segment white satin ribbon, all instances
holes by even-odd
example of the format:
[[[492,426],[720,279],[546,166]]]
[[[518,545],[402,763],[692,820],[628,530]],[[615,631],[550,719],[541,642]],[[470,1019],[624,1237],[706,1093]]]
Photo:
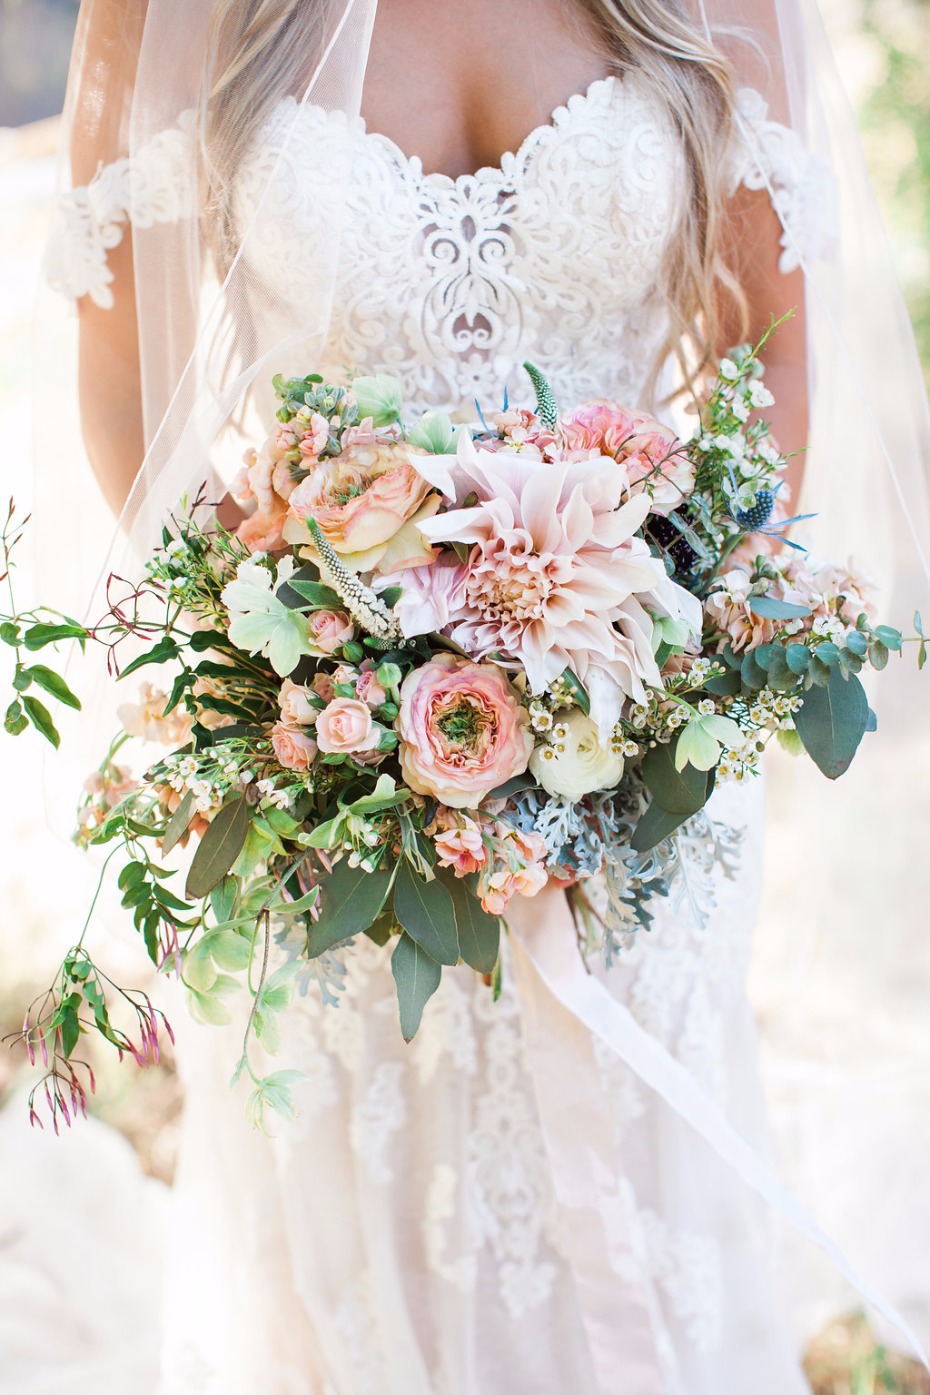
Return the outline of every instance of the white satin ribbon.
[[[568,912],[554,916],[546,903],[553,892],[543,891],[538,898],[521,903],[519,918],[511,923],[515,980],[530,1025],[529,1048],[548,1149],[553,1162],[557,1195],[570,1197],[569,1226],[583,1214],[571,1199],[587,1182],[573,1173],[584,1160],[592,1112],[572,1127],[575,1091],[581,1099],[589,1088],[581,1075],[592,1073],[593,1059],[588,1049],[572,1055],[573,1072],[566,1072],[565,1052],[578,1048],[579,1032],[547,1039],[541,1007],[541,986],[584,1028],[605,1044],[680,1116],[761,1198],[819,1247],[860,1295],[903,1335],[929,1371],[930,1363],[919,1339],[904,1318],[856,1271],[835,1242],[816,1224],[688,1072],[584,966]],[[618,1329],[617,1316],[633,1288],[628,1270],[632,1254],[617,1262],[624,1245],[624,1219],[614,1206],[604,1204],[604,1178],[592,1160],[591,1175],[599,1191],[601,1240],[591,1252],[582,1243],[570,1248],[586,1327],[598,1375],[613,1363],[613,1384],[602,1385],[603,1390],[616,1390],[617,1364],[626,1367],[630,1342],[639,1345],[632,1329]],[[571,1075],[571,1098],[553,1099],[554,1082]],[[643,1383],[643,1395],[669,1387]],[[557,1070],[547,1067],[556,1051],[560,1057]]]

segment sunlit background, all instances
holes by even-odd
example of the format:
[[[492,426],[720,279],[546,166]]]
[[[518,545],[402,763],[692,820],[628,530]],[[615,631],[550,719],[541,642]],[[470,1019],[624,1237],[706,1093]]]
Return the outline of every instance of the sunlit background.
[[[125,1317],[108,1292],[83,1291],[81,1307],[73,1311],[72,1295],[81,1282],[80,1226],[74,1208],[97,1207],[99,1239],[114,1267],[137,1264],[139,1217],[123,1216],[115,1202],[109,1213],[94,1184],[116,1185],[141,1169],[151,1180],[149,1225],[156,1224],[161,1189],[172,1180],[181,1094],[170,1061],[146,1073],[102,1061],[93,1112],[108,1125],[38,1149],[26,1145],[24,1114],[26,1076],[18,1053],[0,1053],[0,1395],[38,1395],[42,1391],[84,1395],[84,1387],[67,1376],[70,1360],[78,1367],[83,1342],[106,1340],[108,1322],[115,1333]],[[13,493],[25,510],[31,503],[33,374],[48,367],[33,360],[32,319],[41,247],[52,201],[57,129],[77,0],[0,0],[0,457],[4,496]],[[930,384],[930,0],[827,0],[826,11],[843,77],[859,118],[865,151],[881,201]],[[26,1002],[41,988],[76,931],[93,891],[95,869],[45,827],[38,767],[39,737],[30,733],[0,746],[3,798],[0,802],[0,1036],[17,1028]],[[864,1318],[854,1314],[828,1328],[808,1351],[807,1366],[817,1395],[869,1395],[881,1391],[928,1395],[930,1379],[877,1345]],[[34,1384],[5,1376],[3,1352],[14,1322],[21,1350],[24,1332],[54,1374]],[[128,1387],[146,1395],[154,1339],[155,1322],[138,1343],[139,1375],[113,1371],[111,1383],[95,1386],[95,1395],[122,1395]],[[108,953],[126,977],[141,981],[149,969],[135,946],[113,942]],[[10,1290],[28,1252],[34,1277],[30,1293]],[[65,480],[69,469],[68,441],[59,441],[55,468]],[[60,1151],[71,1150],[66,1187]],[[82,1328],[98,1302],[91,1338]],[[54,403],[53,385],[46,386],[42,403]]]

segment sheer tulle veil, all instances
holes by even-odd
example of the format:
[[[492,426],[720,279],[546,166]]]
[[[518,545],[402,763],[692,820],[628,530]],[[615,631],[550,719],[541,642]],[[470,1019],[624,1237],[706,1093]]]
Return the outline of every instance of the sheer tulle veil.
[[[95,161],[117,172],[97,192],[131,226],[146,455],[107,554],[89,612],[101,612],[101,582],[111,571],[132,578],[183,495],[194,496],[203,483],[216,499],[240,464],[244,424],[270,412],[272,373],[312,370],[326,336],[353,143],[335,147],[305,246],[318,291],[313,303],[287,304],[260,277],[249,251],[263,237],[262,199],[237,230],[218,271],[202,240],[203,122],[218,68],[211,27],[214,0],[156,0],[128,7],[120,31],[100,37],[102,0],[83,0],[69,86],[61,164],[62,216],[82,218],[82,202],[66,195],[89,178],[73,136],[78,127],[96,132]],[[758,154],[758,187],[765,187],[774,154],[757,143],[782,141],[778,127],[746,117],[765,103],[770,121],[797,132],[814,158],[789,210],[770,189],[784,226],[782,260],[804,272],[812,428],[803,504],[817,513],[807,539],[817,552],[863,558],[881,583],[882,616],[908,631],[916,608],[930,621],[930,418],[914,343],[855,131],[814,0],[695,0],[691,18],[724,49],[736,71],[742,137]],[[930,1042],[924,1023],[930,966],[912,931],[930,900],[930,873],[922,848],[930,783],[930,690],[919,681],[912,649],[874,693],[879,728],[840,789],[820,788],[818,775],[779,776],[797,782],[789,819],[777,834],[778,898],[761,954],[763,1021],[774,1049],[773,1080],[799,1186],[842,1233],[845,1221],[816,1180],[826,1172],[801,1145],[803,1131],[821,1148],[817,1117],[829,1117],[838,1130],[837,1100],[855,1116],[862,1100],[897,1141],[897,1158],[930,1157],[930,1139],[918,1137],[917,1097],[894,1071],[904,1061],[912,1079],[926,1079]],[[280,71],[265,61],[265,93],[294,126],[304,105],[314,104],[355,130],[377,0],[335,0],[300,7],[280,41]],[[894,1301],[908,1235],[894,1236],[896,1251],[850,1229],[843,1237]],[[168,163],[173,173],[171,218],[155,207],[144,171],[154,158]],[[66,557],[76,544],[66,520],[46,509],[45,538]],[[862,1177],[861,1213],[880,1206],[888,1176]],[[59,467],[60,451],[44,446],[40,427],[39,495]],[[255,3],[256,25],[274,20],[275,3]],[[264,199],[280,193],[269,163]],[[805,227],[803,247],[791,232]]]

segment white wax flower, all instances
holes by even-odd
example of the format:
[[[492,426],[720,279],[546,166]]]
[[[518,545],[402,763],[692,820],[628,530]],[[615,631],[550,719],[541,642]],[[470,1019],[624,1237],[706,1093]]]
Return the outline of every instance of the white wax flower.
[[[529,765],[530,771],[539,783],[549,794],[575,801],[590,793],[611,788],[618,784],[623,774],[624,757],[600,742],[595,723],[579,709],[575,709],[559,720],[566,733],[557,743],[549,746],[539,745],[534,749]]]

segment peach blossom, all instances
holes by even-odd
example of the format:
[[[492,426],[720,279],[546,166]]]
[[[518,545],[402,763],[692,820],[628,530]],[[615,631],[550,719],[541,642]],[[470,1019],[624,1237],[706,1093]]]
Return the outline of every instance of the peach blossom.
[[[476,664],[451,654],[442,654],[407,675],[400,689],[400,711],[395,725],[401,738],[399,752],[403,780],[417,793],[431,795],[451,808],[475,808],[490,791],[526,769],[533,746],[527,714],[504,672],[491,664]]]
[[[305,730],[299,727],[290,727],[279,721],[272,729],[271,737],[273,750],[280,764],[287,769],[295,771],[307,770],[317,754],[317,744]]]
[[[488,851],[484,844],[480,829],[472,820],[466,819],[461,826],[454,827],[437,835],[434,839],[434,844],[440,865],[452,869],[455,876],[461,878],[475,872],[480,872],[487,866],[489,859]]]
[[[369,708],[362,702],[355,699],[335,697],[318,716],[316,730],[320,750],[328,754],[351,754],[372,751],[377,748],[380,732],[372,720]]]
[[[514,871],[506,869],[494,872],[491,876],[480,883],[481,899],[482,908],[491,915],[502,915],[511,899],[517,895],[528,897],[534,896],[546,885],[548,878],[545,868],[537,863],[533,863]]]

